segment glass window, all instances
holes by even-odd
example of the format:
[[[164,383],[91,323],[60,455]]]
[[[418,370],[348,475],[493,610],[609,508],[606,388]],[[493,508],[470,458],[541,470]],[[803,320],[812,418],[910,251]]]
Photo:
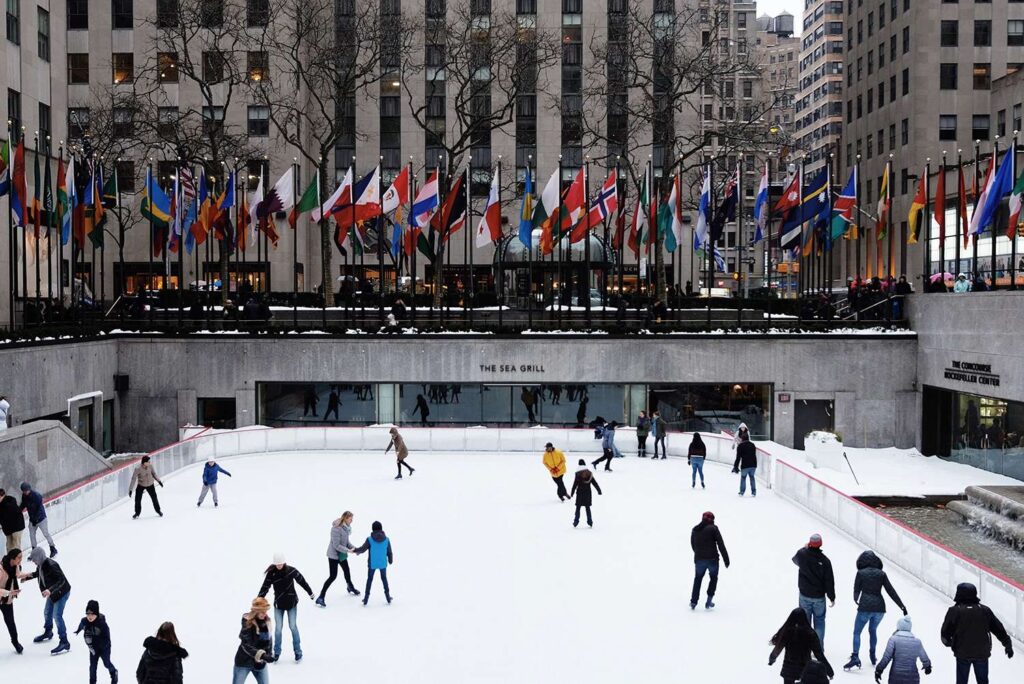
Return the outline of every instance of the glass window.
[[[273,427],[282,427],[314,424],[367,425],[377,422],[376,384],[295,383],[257,383],[258,418],[261,424]]]
[[[179,111],[177,107],[171,106],[167,107],[159,107],[158,112],[157,133],[166,140],[174,138],[176,132],[179,119]]]
[[[203,79],[206,83],[213,84],[222,81],[224,77],[224,63],[223,56],[220,52],[212,51],[204,51],[202,55],[202,63]]]
[[[177,83],[179,79],[177,52],[160,52],[158,55],[158,81],[162,83]]]
[[[264,51],[249,51],[247,54],[247,72],[249,80],[253,82],[258,82],[269,79],[268,58],[268,53]]]
[[[947,47],[954,47],[958,45],[958,37],[959,23],[955,20],[942,20],[940,23],[940,46]]]
[[[157,28],[165,29],[178,26],[178,0],[157,0],[156,7],[156,20]]]
[[[87,84],[89,81],[89,57],[88,53],[68,53],[67,57],[68,63],[68,84]]]
[[[974,63],[973,74],[973,86],[975,90],[987,90],[991,88],[991,64],[987,63]]]
[[[115,138],[126,138],[131,137],[134,133],[134,123],[132,110],[125,107],[114,107],[112,114],[112,133]]]
[[[248,135],[254,137],[264,137],[269,135],[269,108],[262,106],[248,106]]]
[[[112,0],[112,29],[133,29],[133,0]]]
[[[112,63],[112,76],[114,84],[119,84],[130,83],[134,80],[133,53],[113,53],[111,61]]]
[[[974,43],[976,47],[986,47],[991,46],[991,20],[974,20]]]
[[[6,0],[6,36],[9,41],[17,45],[20,44],[20,0]]]
[[[117,177],[117,188],[119,192],[126,193],[135,193],[135,188],[136,177],[135,170],[135,163],[132,161],[116,161]]]
[[[44,103],[39,103],[39,107],[38,111],[39,117],[39,128],[41,136],[45,138],[45,136],[50,134],[52,130],[51,111],[50,106]]]
[[[247,0],[247,23],[249,27],[263,27],[267,25],[269,17],[269,0]]]
[[[88,16],[88,8],[89,0],[67,0],[67,28],[70,30],[87,30],[89,27]]]
[[[79,139],[83,138],[90,128],[90,109],[81,107],[74,107],[68,109],[68,121],[69,137],[72,139]]]
[[[990,115],[986,114],[976,114],[972,116],[972,139],[979,140],[985,140],[989,139],[990,131]]]
[[[939,140],[957,140],[957,119],[956,115],[940,115],[939,120]]]
[[[1024,20],[1011,20],[1007,22],[1007,41],[1009,46],[1020,46],[1024,45]]]
[[[940,66],[940,89],[949,90],[956,90],[958,77],[958,63],[942,63]]]
[[[38,54],[40,59],[46,62],[50,62],[50,16],[49,12],[41,7],[37,7],[37,22],[38,26],[37,41]]]

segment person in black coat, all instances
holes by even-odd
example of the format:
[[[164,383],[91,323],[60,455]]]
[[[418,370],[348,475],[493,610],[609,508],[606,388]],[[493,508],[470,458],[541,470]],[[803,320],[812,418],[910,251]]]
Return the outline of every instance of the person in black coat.
[[[259,684],[265,684],[268,680],[265,670],[267,663],[275,662],[277,658],[270,653],[274,647],[270,632],[269,603],[264,597],[258,597],[252,601],[250,611],[242,616],[239,637],[240,642],[234,660],[233,684],[243,684],[251,672]]]
[[[591,510],[592,500],[592,487],[597,490],[598,495],[602,495],[601,489],[592,473],[587,467],[585,459],[579,459],[574,481],[570,493],[570,498],[575,495],[576,499],[575,515],[572,527],[578,527],[581,507],[586,509],[587,523],[589,527],[593,526]]]
[[[691,442],[688,448],[687,461],[691,468],[691,473],[692,487],[696,487],[696,480],[699,473],[702,489],[705,485],[703,471],[703,467],[707,453],[707,449],[698,432],[694,432]]]
[[[63,613],[71,591],[71,586],[59,564],[51,558],[47,558],[43,547],[37,546],[30,552],[30,560],[36,565],[36,570],[32,573],[22,575],[21,580],[36,579],[41,593],[44,599],[44,632],[33,639],[33,643],[41,643],[53,638],[52,628],[55,621],[59,640],[58,646],[51,650],[51,655],[58,655],[70,650]]]
[[[7,493],[4,489],[0,487],[0,528],[6,540],[6,552],[21,547],[21,535],[25,528],[25,521],[17,499]]]
[[[941,628],[941,638],[943,645],[951,648],[956,659],[956,684],[967,684],[972,666],[978,683],[983,684],[988,681],[989,660],[992,650],[991,634],[995,636],[1002,644],[1008,659],[1013,657],[1013,644],[1003,625],[987,606],[980,603],[975,585],[968,583],[960,583],[957,588],[954,599],[955,603],[947,612]]]
[[[714,521],[715,517],[711,511],[703,513],[701,522],[691,530],[691,547],[694,552],[695,573],[690,604],[691,609],[695,609],[698,601],[702,583],[705,573],[710,575],[705,608],[709,610],[714,607],[713,598],[716,592],[719,569],[719,552],[726,568],[730,565],[729,556],[720,532]]]
[[[806,546],[798,550],[792,559],[793,563],[798,566],[799,606],[805,610],[808,622],[812,622],[821,643],[824,643],[826,611],[826,596],[833,607],[835,602],[835,590],[833,569],[830,561],[821,550],[822,540],[820,534],[813,534]]]
[[[88,600],[86,608],[86,613],[75,630],[75,634],[84,632],[84,640],[90,654],[89,663],[89,678],[90,684],[97,684],[97,664],[101,659],[109,673],[112,684],[118,684],[118,671],[111,661],[111,640],[109,628],[96,600]]]
[[[155,637],[146,637],[143,645],[145,649],[136,671],[137,684],[183,684],[183,659],[188,658],[188,652],[180,646],[173,623],[165,622],[160,625]]]
[[[860,667],[859,650],[862,630],[867,624],[869,632],[869,657],[872,665],[876,664],[877,629],[886,612],[886,605],[882,594],[883,588],[906,616],[908,611],[896,592],[883,569],[883,563],[874,552],[866,550],[858,558],[856,564],[858,569],[853,586],[854,601],[857,606],[857,614],[854,627],[852,655],[844,670]]]
[[[297,623],[297,608],[299,600],[295,587],[296,582],[305,590],[311,600],[315,600],[315,596],[310,586],[300,572],[295,568],[286,564],[284,554],[278,553],[274,555],[274,563],[267,568],[264,581],[258,594],[262,598],[267,595],[272,585],[275,593],[274,605],[275,615],[274,619],[275,629],[274,643],[275,649],[274,656],[275,660],[281,655],[281,641],[284,617],[287,614],[296,662],[301,661],[302,657],[301,640]]]
[[[769,641],[773,647],[768,662],[769,666],[773,666],[781,652],[785,651],[782,668],[780,674],[785,684],[795,684],[803,675],[812,655],[825,667],[828,678],[834,676],[834,672],[823,652],[820,640],[812,628],[804,610],[798,607],[792,610],[783,625]]]
[[[748,433],[742,433],[736,449],[736,457],[732,472],[740,474],[739,496],[743,496],[745,492],[747,479],[749,479],[752,496],[756,497],[756,482],[755,475],[757,467],[757,453],[755,445],[750,441]]]

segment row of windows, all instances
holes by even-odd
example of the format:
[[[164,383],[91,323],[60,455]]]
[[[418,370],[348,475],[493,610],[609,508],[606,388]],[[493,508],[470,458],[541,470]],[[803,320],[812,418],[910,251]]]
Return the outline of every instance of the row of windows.
[[[50,36],[50,14],[46,9],[37,6],[37,51],[39,58],[48,63],[51,57]],[[16,45],[21,45],[21,32],[20,19],[21,15],[20,0],[6,0],[6,39]]]
[[[134,0],[111,0],[111,20],[113,29],[134,29]],[[89,0],[67,0],[67,29],[72,30],[89,30]],[[170,28],[178,25],[179,7],[178,0],[157,0],[156,23],[159,28]],[[223,23],[224,11],[224,0],[201,0],[200,16],[204,26],[217,27]],[[247,0],[247,25],[251,27],[261,27],[267,25],[269,18],[269,0]],[[9,6],[19,0],[7,0]]]
[[[956,20],[941,20],[939,42],[941,47],[958,47],[960,43],[960,22]],[[975,47],[988,47],[992,46],[993,37],[992,24],[991,20],[974,20],[973,43]],[[1024,46],[1024,20],[1007,20],[1007,46]]]
[[[16,138],[23,124],[22,117],[21,93],[18,90],[8,89],[7,94],[7,104],[8,118],[11,123],[11,128],[12,136]],[[51,110],[50,106],[44,103],[39,103],[38,107],[38,129],[40,136],[44,137],[52,132]]]
[[[72,85],[88,84],[90,80],[90,53],[67,53],[68,71],[68,83]],[[135,77],[134,58],[133,53],[112,53],[110,62],[112,69],[112,83],[117,84],[133,83]],[[202,54],[202,79],[208,83],[216,83],[224,80],[226,65],[223,53],[212,51],[207,51]],[[269,78],[269,67],[268,54],[263,51],[248,51],[246,55],[246,77],[253,82],[259,82]],[[179,79],[177,52],[160,52],[157,57],[157,80],[162,83],[177,83]]]

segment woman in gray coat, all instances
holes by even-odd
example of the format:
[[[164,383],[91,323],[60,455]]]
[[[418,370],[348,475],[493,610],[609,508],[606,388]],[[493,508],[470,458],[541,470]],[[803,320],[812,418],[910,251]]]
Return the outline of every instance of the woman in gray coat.
[[[329,575],[322,588],[319,596],[315,603],[321,607],[326,607],[325,598],[328,589],[336,578],[339,565],[341,566],[347,585],[348,594],[357,596],[361,593],[355,588],[352,582],[349,565],[347,561],[347,554],[355,548],[350,542],[351,524],[354,518],[354,514],[346,510],[341,517],[333,522],[327,554],[329,566]]]
[[[912,624],[910,617],[903,617],[897,623],[897,630],[889,639],[883,655],[876,668],[875,675],[876,682],[880,682],[886,666],[892,663],[888,680],[889,684],[919,684],[920,680],[917,662],[920,659],[925,674],[929,675],[931,671],[931,662],[920,640],[911,632]]]

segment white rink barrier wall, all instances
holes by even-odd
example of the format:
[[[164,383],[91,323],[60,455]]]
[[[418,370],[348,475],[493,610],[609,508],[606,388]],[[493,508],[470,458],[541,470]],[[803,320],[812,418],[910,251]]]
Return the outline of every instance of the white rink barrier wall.
[[[233,456],[264,453],[307,451],[345,452],[383,450],[389,442],[388,425],[362,428],[328,427],[255,428],[227,431],[204,430],[198,434],[150,453],[154,468],[162,478],[190,465],[213,459],[222,460]],[[586,453],[588,459],[601,453],[600,440],[595,439],[592,429],[520,428],[433,428],[401,427],[401,432],[410,451],[468,452],[521,452],[535,455],[539,465],[546,442],[551,442],[567,454],[567,460]],[[134,460],[109,473],[100,475],[47,498],[46,507],[50,531],[56,533],[80,522],[127,497],[132,474],[138,462]],[[708,450],[707,460],[731,465],[735,457],[731,438],[720,435],[701,433]],[[666,439],[667,451],[671,456],[685,456],[693,433],[670,433]],[[620,428],[616,434],[616,445],[625,456],[634,457],[637,444],[633,428]],[[759,451],[760,463],[757,473],[759,481],[770,487],[771,458],[766,452]],[[648,437],[648,454],[653,452],[653,438]]]
[[[977,586],[981,601],[990,607],[1003,623],[1010,635],[1019,641],[1024,641],[1024,587],[986,568],[838,490],[783,461],[777,460],[775,464],[774,491],[818,516],[897,566],[948,597],[953,598],[958,583],[970,582]]]

